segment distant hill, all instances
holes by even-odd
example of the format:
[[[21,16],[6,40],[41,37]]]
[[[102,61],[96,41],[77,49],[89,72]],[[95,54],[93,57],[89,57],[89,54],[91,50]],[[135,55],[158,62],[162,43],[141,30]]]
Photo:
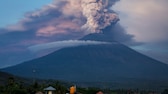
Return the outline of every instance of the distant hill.
[[[15,80],[16,83],[21,83],[25,85],[29,85],[34,83],[35,79],[34,81],[35,78],[28,77],[28,78],[14,75],[12,74],[0,71],[0,86],[2,86],[7,85],[7,84],[9,80],[10,78],[11,80],[11,78]],[[47,81],[48,80],[37,79],[37,82],[41,83],[42,82],[46,83]]]
[[[8,79],[8,78],[13,77],[15,77],[13,75],[3,72],[0,71],[0,85],[4,85]]]

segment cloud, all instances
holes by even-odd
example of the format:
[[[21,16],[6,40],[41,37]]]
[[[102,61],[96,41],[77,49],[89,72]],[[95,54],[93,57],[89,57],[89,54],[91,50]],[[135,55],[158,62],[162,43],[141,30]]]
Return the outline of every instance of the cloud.
[[[136,41],[147,42],[166,41],[168,40],[167,34],[168,36],[168,21],[167,17],[168,9],[168,1],[166,0],[137,0],[139,1],[133,0],[122,0],[116,4],[113,8],[114,9],[118,12],[119,12],[120,18],[120,24],[125,27],[126,31],[130,34],[134,35],[136,37],[134,37]]]
[[[75,34],[76,32],[80,31],[80,27],[76,24],[71,22],[72,21],[66,21],[66,22],[62,20],[63,21],[59,22],[59,24],[55,26],[54,25],[50,25],[43,27],[39,28],[37,32],[36,33],[37,36],[47,36],[45,37],[49,36],[63,34],[69,34],[68,30],[69,31],[74,31]]]
[[[126,33],[124,29],[121,29],[122,27],[118,25],[114,26],[118,21],[119,19],[116,13],[112,10],[112,6],[119,0],[88,0],[90,1],[82,0],[75,1],[73,0],[54,0],[53,3],[47,5],[35,11],[26,13],[24,18],[22,19],[16,24],[8,26],[6,30],[9,32],[26,32],[25,34],[29,36],[30,38],[38,40],[42,38],[48,38],[48,41],[64,40],[75,39],[79,39],[88,34],[97,32],[98,33],[103,32],[105,31],[107,27],[111,27],[111,29],[107,29],[110,30],[115,33],[111,33],[111,37],[115,40],[120,42],[125,40],[128,42],[129,40],[132,41],[132,36]],[[113,29],[112,28],[115,28],[115,30]]]
[[[10,25],[5,28],[1,29],[0,30],[3,30],[0,33],[2,43],[6,45],[15,44],[19,46],[26,45],[24,46],[34,45],[39,42],[44,43],[53,41],[57,41],[75,39],[79,39],[93,31],[88,32],[86,29],[84,30],[80,28],[87,24],[88,20],[86,16],[87,15],[84,15],[83,11],[87,11],[85,9],[89,1],[77,0],[79,1],[69,0],[54,0],[53,3],[47,5],[42,7],[43,8],[30,12],[26,13],[23,19],[22,19],[16,24]],[[114,11],[110,8],[119,0],[106,0],[100,1],[102,0],[95,1],[93,0],[96,5],[98,5],[97,4],[101,6],[99,16],[102,12],[103,18],[106,14],[108,18],[109,16],[107,15],[115,15]],[[120,31],[122,32],[118,38],[121,37],[127,37],[125,36],[131,37],[128,35],[124,33],[126,32]],[[106,20],[101,17],[99,20],[105,21]],[[24,41],[30,41],[25,45]],[[87,3],[82,7],[80,6],[84,3]],[[114,23],[112,22],[111,27],[113,27]],[[113,36],[112,34],[111,37],[115,37],[115,32]],[[102,28],[100,29],[104,29],[107,25]],[[105,9],[107,13],[104,13]],[[106,22],[109,23],[109,21]],[[96,11],[98,10],[93,10]]]
[[[115,10],[118,12],[121,20],[120,21],[121,26],[124,27],[125,31],[129,34],[134,35],[133,39],[134,39],[139,42],[144,42],[142,43],[144,44],[133,47],[136,50],[142,53],[154,58],[163,62],[168,63],[168,49],[168,45],[166,45],[168,42],[168,20],[167,16],[168,12],[168,1],[166,0],[121,0],[121,1],[114,5],[113,8]]]
[[[80,39],[83,40],[90,40],[103,41],[112,42],[116,41],[130,46],[140,45],[143,43],[139,42],[136,42],[133,38],[134,36],[127,33],[123,27],[118,23],[114,24],[116,25],[113,24],[102,30],[102,33],[92,33],[87,35]]]
[[[36,36],[40,36],[49,37],[61,34],[69,34],[69,36],[70,36],[77,32],[81,31],[80,28],[82,24],[80,23],[84,22],[80,20],[82,19],[78,17],[78,18],[75,17],[75,13],[73,16],[68,16],[70,15],[65,14],[65,12],[63,12],[63,8],[65,7],[68,2],[69,1],[60,1],[58,2],[54,1],[54,2],[41,8],[41,9],[31,12],[26,13],[24,18],[19,21],[18,23],[10,25],[8,25],[5,29],[9,31],[10,32],[12,32],[17,31],[15,32],[22,31],[23,32],[27,31],[31,31],[33,30],[35,32]],[[77,8],[76,10],[78,10]]]
[[[42,51],[47,49],[51,49],[54,48],[56,50],[63,48],[70,47],[80,46],[87,45],[93,45],[108,44],[113,44],[110,42],[104,42],[96,41],[86,40],[88,41],[80,40],[66,40],[62,41],[59,41],[47,43],[34,45],[27,48],[30,50],[34,52]]]
[[[109,12],[113,10],[110,10],[110,7],[112,7],[112,3],[109,2],[115,2],[117,1],[109,0],[111,1],[107,0],[81,0],[81,3],[82,13],[84,16],[85,18],[86,16],[87,22],[82,27],[87,29],[89,31],[93,33],[98,32],[98,33],[102,31],[101,30],[105,28],[113,23],[117,22],[119,18],[118,17],[116,14],[117,13],[111,12]]]
[[[54,0],[53,3],[47,5],[38,10],[31,12],[26,13],[24,18],[21,20],[16,24],[10,25],[6,27],[7,30],[12,31],[28,31],[33,29],[33,30],[37,31],[35,35],[40,36],[48,37],[61,34],[67,34],[71,35],[77,32],[82,32],[79,34],[87,35],[85,34],[94,33],[100,31],[111,24],[112,23],[118,21],[118,17],[117,15],[111,8],[115,2],[119,1],[117,0],[109,0],[111,1],[105,0],[92,0],[88,1],[84,0],[76,0],[78,1],[70,0]]]
[[[12,32],[13,31],[25,31],[26,29],[24,25],[24,23],[31,22],[33,20],[29,18],[24,17],[26,18],[24,18],[15,24],[9,25],[6,26],[5,29]]]

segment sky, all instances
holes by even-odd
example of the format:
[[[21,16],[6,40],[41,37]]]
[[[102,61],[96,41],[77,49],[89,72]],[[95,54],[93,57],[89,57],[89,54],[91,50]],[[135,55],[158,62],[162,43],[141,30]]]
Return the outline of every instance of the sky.
[[[0,0],[0,10],[1,12],[0,19],[0,68],[1,68],[17,64],[40,56],[45,55],[53,51],[53,49],[44,50],[40,51],[34,51],[41,48],[43,49],[47,44],[47,48],[53,48],[48,46],[49,44],[60,45],[59,47],[65,47],[65,43],[68,44],[81,45],[93,43],[94,44],[96,43],[101,44],[96,41],[86,42],[77,40],[88,34],[92,33],[96,33],[103,32],[102,29],[106,29],[107,26],[113,27],[114,23],[115,25],[111,30],[114,30],[113,35],[118,41],[134,49],[139,52],[158,60],[168,64],[168,20],[167,16],[168,12],[168,0],[110,0],[107,5],[103,9],[99,14],[94,11],[89,11],[95,9],[100,9],[95,4],[89,5],[88,1],[95,1],[93,0],[85,0],[82,4],[79,2],[83,0],[30,0],[26,1],[20,0],[10,1],[12,0]],[[106,15],[109,19],[103,19],[103,23],[100,24],[96,23],[97,18],[92,17],[96,14],[102,18]],[[113,13],[105,13],[109,11]],[[119,22],[115,23],[116,19]],[[108,24],[112,22],[113,24]]]
[[[0,18],[1,18],[0,25],[1,28],[7,26],[7,25],[16,23],[21,19],[22,19],[25,13],[28,12],[33,11],[37,9],[39,9],[43,6],[52,2],[52,0],[35,0],[37,1],[31,0],[26,1],[24,0],[18,0],[14,1],[8,0],[1,0],[0,3],[0,9],[1,13]]]

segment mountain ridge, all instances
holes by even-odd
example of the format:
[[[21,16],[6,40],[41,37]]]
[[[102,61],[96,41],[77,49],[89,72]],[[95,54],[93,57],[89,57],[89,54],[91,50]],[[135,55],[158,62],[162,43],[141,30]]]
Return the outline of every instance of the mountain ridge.
[[[11,67],[3,69],[3,71],[11,73],[17,75],[27,77],[33,77],[35,76],[40,78],[49,79],[54,79],[70,81],[90,81],[88,82],[100,81],[104,82],[105,81],[114,81],[121,78],[121,79],[128,78],[158,80],[167,80],[168,76],[165,74],[168,74],[168,65],[155,60],[140,53],[139,53],[124,45],[116,42],[116,44],[91,45],[74,47],[64,48],[42,57]],[[32,72],[35,70],[37,72]]]

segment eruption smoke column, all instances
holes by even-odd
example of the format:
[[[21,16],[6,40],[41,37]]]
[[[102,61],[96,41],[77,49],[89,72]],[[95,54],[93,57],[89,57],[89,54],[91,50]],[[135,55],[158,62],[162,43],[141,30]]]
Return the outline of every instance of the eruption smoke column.
[[[85,28],[92,33],[97,33],[101,32],[101,30],[110,25],[111,25],[111,23],[118,21],[118,17],[115,13],[109,12],[111,11],[110,8],[112,5],[112,3],[110,6],[109,2],[111,1],[105,0],[81,0],[81,4],[82,10],[83,15],[86,17],[87,21],[86,24],[81,28]],[[110,0],[112,1],[114,0]]]

